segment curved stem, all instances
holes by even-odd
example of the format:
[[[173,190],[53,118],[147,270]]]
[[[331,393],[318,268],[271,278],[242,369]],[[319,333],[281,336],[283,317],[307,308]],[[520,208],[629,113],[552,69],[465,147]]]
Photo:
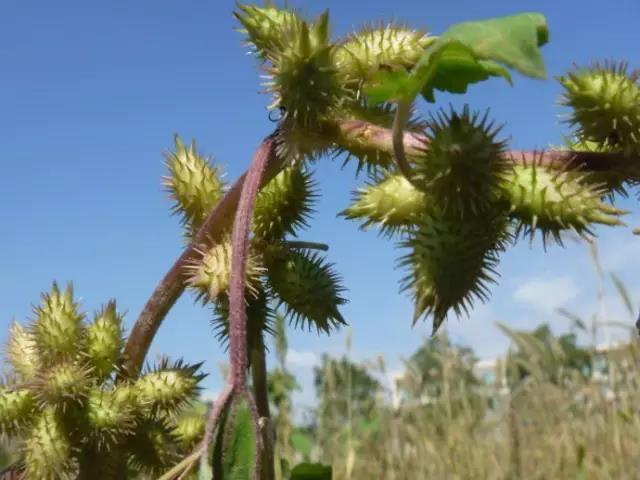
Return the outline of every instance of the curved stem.
[[[413,178],[413,172],[405,154],[404,139],[404,129],[407,123],[410,113],[411,103],[404,101],[398,102],[394,118],[392,128],[392,141],[394,153],[397,165],[400,171],[409,182],[415,185]]]
[[[230,358],[231,365],[230,376],[233,385],[237,388],[245,387],[246,383],[248,353],[247,348],[247,316],[245,298],[245,283],[246,265],[249,248],[249,235],[255,203],[261,182],[267,166],[270,155],[274,148],[274,138],[272,137],[263,142],[258,149],[253,159],[251,166],[246,175],[239,204],[236,212],[232,235],[232,251],[231,270],[229,290]]]
[[[126,373],[130,376],[134,377],[138,376],[148,350],[155,335],[167,314],[178,299],[185,290],[184,273],[184,266],[201,256],[197,250],[205,250],[213,245],[230,225],[233,213],[237,206],[246,176],[246,172],[237,180],[233,186],[217,204],[199,229],[191,243],[175,262],[157,286],[141,312],[128,338],[125,349],[126,365]],[[282,159],[274,152],[270,152],[266,171],[263,176],[263,183],[270,181],[282,169]]]

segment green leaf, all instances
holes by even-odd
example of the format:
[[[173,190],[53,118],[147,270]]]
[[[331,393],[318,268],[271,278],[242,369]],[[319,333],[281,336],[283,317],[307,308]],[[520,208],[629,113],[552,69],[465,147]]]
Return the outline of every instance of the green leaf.
[[[332,467],[318,463],[302,463],[295,466],[291,472],[290,480],[332,480]]]
[[[492,60],[516,70],[525,75],[535,78],[544,79],[546,75],[544,61],[538,49],[548,42],[548,31],[545,16],[535,13],[525,13],[516,15],[478,21],[460,23],[452,26],[440,37],[440,41],[454,39],[459,41],[471,48],[478,59],[485,60]]]
[[[402,70],[379,72],[365,90],[371,101],[375,103],[386,101],[412,101],[420,91],[428,101],[434,101],[434,89],[453,93],[465,93],[469,84],[483,81],[491,77],[501,76],[511,83],[511,78],[506,66],[532,78],[546,78],[545,66],[539,48],[548,41],[548,32],[545,18],[542,14],[526,13],[518,15],[503,17],[480,21],[460,23],[452,26],[435,42],[426,49],[423,55],[410,72]]]
[[[215,478],[221,480],[253,480],[256,463],[256,433],[251,411],[247,401],[244,397],[236,397],[232,401],[222,426],[223,432],[217,441],[221,442],[214,451],[214,468]],[[215,458],[220,459],[220,445],[221,447],[221,462],[216,462]]]
[[[424,98],[430,102],[435,102],[434,90],[444,91],[456,94],[465,94],[470,84],[484,81],[492,77],[504,77],[511,86],[513,82],[508,71],[497,63],[491,60],[477,60],[472,49],[461,43],[453,41],[443,46],[436,70],[421,92]]]

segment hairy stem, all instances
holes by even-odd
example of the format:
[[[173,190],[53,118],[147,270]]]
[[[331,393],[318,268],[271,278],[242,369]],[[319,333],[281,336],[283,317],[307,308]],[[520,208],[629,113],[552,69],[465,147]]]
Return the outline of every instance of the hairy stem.
[[[252,388],[256,404],[257,413],[260,419],[260,425],[261,429],[258,433],[262,438],[263,445],[262,468],[262,480],[272,480],[274,477],[274,468],[273,447],[270,436],[271,418],[269,407],[269,403],[267,383],[267,373],[265,351],[265,347],[262,334],[260,332],[254,340],[251,355]]]
[[[621,152],[593,152],[562,150],[542,151],[523,151],[515,150],[507,153],[508,159],[515,165],[529,165],[535,160],[539,166],[554,168],[573,167],[588,171],[615,172],[634,178],[640,178],[640,162],[626,156]],[[355,145],[394,156],[393,130],[360,120],[348,119],[337,122],[336,144],[347,151]],[[422,155],[428,146],[428,138],[420,133],[403,131],[402,136],[402,147],[405,159]]]
[[[236,389],[246,386],[246,380],[248,355],[247,346],[247,317],[245,297],[245,283],[246,265],[249,248],[249,235],[256,198],[271,155],[274,151],[274,138],[270,137],[261,144],[255,155],[250,168],[246,175],[241,196],[236,213],[232,235],[232,251],[231,272],[229,288],[230,356],[230,379]]]
[[[125,351],[127,361],[126,370],[128,375],[134,377],[138,376],[146,355],[154,337],[166,315],[185,290],[184,273],[184,266],[201,256],[198,250],[205,251],[213,245],[230,225],[241,194],[246,176],[246,172],[235,183],[210,213],[194,237],[193,241],[183,252],[160,282],[145,305],[134,326],[128,339]],[[279,173],[282,167],[282,159],[273,152],[269,153],[266,171],[263,176],[263,184],[268,182]]]

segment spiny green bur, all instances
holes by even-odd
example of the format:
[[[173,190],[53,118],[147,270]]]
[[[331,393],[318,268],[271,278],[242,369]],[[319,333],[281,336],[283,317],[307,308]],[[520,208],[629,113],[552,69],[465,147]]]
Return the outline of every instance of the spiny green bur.
[[[625,65],[606,64],[588,68],[577,69],[558,79],[565,90],[563,104],[573,109],[568,123],[577,128],[577,133],[582,138],[603,144],[607,144],[620,149],[630,156],[640,154],[640,86],[638,82],[640,75],[636,73],[629,74]]]
[[[231,260],[232,254],[231,241],[230,237],[226,237],[203,253],[202,257],[191,264],[186,268],[187,278],[187,284],[196,292],[197,298],[206,301],[214,300],[228,291],[231,273]],[[258,280],[264,269],[256,252],[252,251],[247,261],[246,276],[246,283],[249,293],[256,296]]]
[[[170,152],[165,155],[167,167],[170,175],[165,178],[164,184],[171,197],[175,202],[173,212],[181,215],[181,221],[185,228],[185,236],[189,241],[201,225],[210,211],[223,195],[225,186],[221,179],[221,172],[219,168],[214,168],[197,150],[195,140],[189,147],[185,146],[180,137],[175,135],[175,152]]]
[[[539,231],[543,239],[552,238],[560,243],[562,232],[569,229],[583,236],[592,234],[591,224],[602,224],[611,226],[623,224],[618,217],[625,212],[601,200],[603,193],[586,181],[584,175],[568,171],[551,171],[533,164],[529,166],[514,166],[508,171],[503,184],[504,194],[511,206],[511,216],[517,221],[516,230],[532,237]]]
[[[316,187],[310,173],[304,168],[298,165],[285,168],[261,190],[256,200],[253,223],[253,233],[258,240],[267,241],[279,240],[287,235],[295,235],[299,229],[308,226],[308,219],[313,212],[312,203],[317,198]]]
[[[84,340],[83,316],[78,313],[76,304],[73,299],[73,290],[69,284],[63,293],[55,282],[51,292],[43,295],[41,305],[35,308],[36,319],[30,328],[33,332],[36,347],[43,362],[49,362],[54,361],[62,357],[69,358],[76,356]]]
[[[424,155],[415,158],[415,182],[446,210],[451,210],[459,214],[480,214],[484,210],[491,209],[499,194],[500,177],[508,166],[504,157],[506,143],[496,140],[498,132],[488,120],[487,114],[481,117],[478,113],[472,113],[466,106],[460,114],[452,111],[448,114],[442,112],[430,122],[425,141]]]
[[[99,312],[93,322],[87,329],[87,356],[89,363],[94,369],[94,375],[100,378],[107,378],[112,372],[114,367],[120,359],[121,353],[123,346],[122,318],[116,311],[116,305],[114,301],[110,301],[104,309]]]
[[[491,214],[464,219],[435,207],[426,213],[419,227],[401,244],[410,251],[401,258],[399,264],[407,269],[408,273],[403,282],[403,288],[411,292],[415,300],[414,322],[424,315],[432,314],[434,334],[445,319],[450,310],[459,315],[468,311],[474,299],[487,300],[489,296],[488,284],[495,282],[495,268],[498,263],[499,255],[505,248],[508,237],[506,233],[507,220],[505,214]]]
[[[351,34],[348,38],[339,43],[336,49],[336,64],[350,81],[360,84],[371,78],[380,68],[399,67],[410,68],[417,62],[424,51],[435,39],[424,32],[414,30],[398,25],[389,24],[385,26],[367,27],[356,33]]]
[[[322,257],[315,252],[311,253],[304,251],[281,249],[273,252],[267,262],[269,284],[271,288],[281,301],[290,317],[296,324],[301,323],[310,327],[315,326],[317,330],[327,332],[336,325],[345,323],[343,318],[339,311],[339,306],[347,302],[341,295],[344,289],[340,284],[340,278],[329,263]]]
[[[112,382],[123,361],[124,340],[121,325],[122,319],[113,300],[96,313],[91,324],[87,325],[74,299],[71,284],[62,292],[55,282],[50,292],[42,295],[42,303],[34,309],[36,318],[27,329],[14,322],[7,347],[7,361],[12,370],[9,383],[0,387],[0,435],[6,435],[19,442],[26,467],[26,479],[74,479],[91,471],[106,471],[112,467],[112,452],[122,452],[130,467],[157,473],[168,467],[175,459],[186,452],[175,439],[172,432],[182,408],[197,396],[203,375],[198,372],[200,365],[187,365],[180,362],[170,363],[166,360],[145,372],[136,382]],[[154,465],[138,457],[133,438],[158,442],[159,431],[165,431],[164,449],[156,448],[155,452],[169,452],[165,455],[156,455]],[[24,357],[18,353],[24,347]]]
[[[77,474],[77,467],[74,461],[72,447],[67,429],[60,413],[52,406],[46,407],[35,423],[25,446],[26,478],[30,480],[48,480],[75,479]]]
[[[355,195],[351,206],[341,213],[345,218],[364,220],[362,227],[367,228],[373,224],[378,224],[384,229],[394,231],[399,227],[412,225],[418,223],[422,213],[425,208],[426,194],[417,189],[402,175],[390,175],[377,183],[370,184],[358,190]]]

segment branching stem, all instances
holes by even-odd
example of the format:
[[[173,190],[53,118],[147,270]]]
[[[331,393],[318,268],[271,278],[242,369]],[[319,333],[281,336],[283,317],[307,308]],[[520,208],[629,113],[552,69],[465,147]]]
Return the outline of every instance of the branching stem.
[[[199,257],[198,250],[205,251],[215,243],[229,226],[240,197],[246,177],[246,172],[235,183],[211,212],[194,237],[192,242],[184,251],[159,283],[140,314],[129,336],[125,351],[127,362],[127,374],[132,377],[138,376],[152,341],[162,322],[171,308],[185,290],[184,273],[184,267]],[[266,171],[263,176],[263,184],[267,182],[277,175],[282,167],[282,159],[274,152],[270,152],[268,159]]]

